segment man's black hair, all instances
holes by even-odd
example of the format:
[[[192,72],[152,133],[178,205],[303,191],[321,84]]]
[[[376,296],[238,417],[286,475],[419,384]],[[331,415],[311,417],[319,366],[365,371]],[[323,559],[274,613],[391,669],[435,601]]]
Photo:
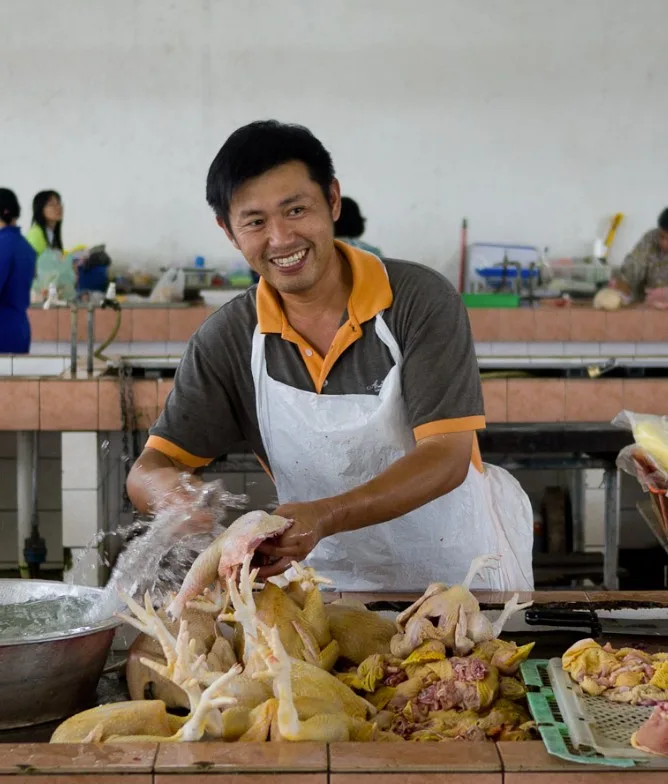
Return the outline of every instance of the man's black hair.
[[[668,208],[665,208],[659,216],[658,221],[658,227],[664,231],[668,233]]]
[[[335,236],[356,239],[363,235],[365,228],[365,220],[356,201],[346,196],[341,198],[341,207],[340,216],[335,225]]]
[[[304,126],[281,123],[275,120],[253,122],[236,130],[227,140],[212,162],[207,176],[206,199],[218,218],[229,228],[230,204],[235,191],[247,181],[261,175],[278,166],[293,161],[300,161],[305,164],[313,181],[319,185],[328,203],[330,186],[334,177],[334,169],[331,156],[319,140]]]
[[[20,206],[17,198],[14,192],[7,188],[0,188],[0,220],[4,223],[8,225],[20,216]]]

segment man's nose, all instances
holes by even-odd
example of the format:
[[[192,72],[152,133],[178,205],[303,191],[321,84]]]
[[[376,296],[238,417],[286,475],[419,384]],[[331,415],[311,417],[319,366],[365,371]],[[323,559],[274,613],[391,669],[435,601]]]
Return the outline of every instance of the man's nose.
[[[292,242],[294,238],[293,228],[290,222],[286,221],[281,218],[275,218],[269,222],[269,238],[271,246],[279,249],[287,246]]]

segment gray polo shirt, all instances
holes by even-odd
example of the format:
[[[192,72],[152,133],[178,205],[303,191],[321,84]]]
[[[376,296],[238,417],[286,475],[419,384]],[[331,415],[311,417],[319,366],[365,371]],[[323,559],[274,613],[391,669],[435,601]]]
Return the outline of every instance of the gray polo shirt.
[[[394,363],[386,346],[376,335],[373,319],[380,312],[403,353],[401,380],[404,403],[416,440],[437,434],[479,430],[485,426],[480,377],[466,310],[458,293],[445,278],[433,270],[414,263],[389,259],[382,263],[374,255],[337,241],[337,246],[351,265],[353,284],[347,310],[327,356],[322,357],[288,323],[276,292],[263,280],[213,313],[191,337],[160,417],[151,429],[148,445],[193,468],[203,466],[245,441],[267,468],[271,470],[259,430],[251,365],[252,336],[257,325],[264,334],[268,376],[282,383],[319,394],[376,394]],[[479,465],[477,441],[471,459]]]

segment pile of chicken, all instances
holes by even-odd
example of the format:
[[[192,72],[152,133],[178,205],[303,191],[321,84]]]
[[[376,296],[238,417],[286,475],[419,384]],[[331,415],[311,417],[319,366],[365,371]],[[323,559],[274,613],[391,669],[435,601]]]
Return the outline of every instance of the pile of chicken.
[[[631,648],[614,649],[609,643],[602,647],[590,638],[578,642],[566,651],[562,658],[562,667],[587,695],[598,697],[602,696],[614,702],[656,707],[651,716],[632,736],[631,742],[634,747],[655,754],[668,756],[668,652],[650,654],[642,650]]]
[[[648,706],[668,701],[668,653],[650,654],[639,649],[629,648],[614,649],[609,643],[602,647],[592,639],[585,639],[576,643],[563,654],[562,661],[563,668],[585,693],[594,696],[602,696],[614,702]]]
[[[514,596],[493,624],[483,614],[469,587],[479,571],[499,565],[495,556],[475,560],[462,585],[431,584],[422,597],[392,622],[368,610],[363,604],[343,601],[326,604],[318,585],[324,581],[311,570],[294,563],[292,577],[281,586],[273,582],[255,586],[257,572],[250,569],[253,552],[260,542],[285,530],[290,521],[255,511],[237,520],[196,559],[180,590],[166,609],[155,610],[148,594],[142,606],[128,596],[123,597],[132,614],[121,617],[142,631],[129,652],[127,678],[131,701],[96,707],[67,719],[56,729],[50,742],[196,741],[203,738],[230,741],[383,741],[465,739],[523,740],[531,737],[534,725],[523,705],[524,687],[515,675],[534,644],[521,647],[497,639],[509,615],[524,608]],[[173,713],[176,708],[187,709],[186,717]]]

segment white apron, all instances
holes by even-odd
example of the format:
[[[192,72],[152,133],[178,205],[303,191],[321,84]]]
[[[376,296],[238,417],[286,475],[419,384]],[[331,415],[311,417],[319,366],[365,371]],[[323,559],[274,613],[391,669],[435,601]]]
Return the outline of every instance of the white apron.
[[[533,521],[530,505],[519,485],[509,474],[491,465],[483,475],[471,465],[464,485],[414,511],[392,521],[322,539],[308,558],[306,563],[334,582],[335,589],[347,591],[423,591],[430,582],[439,581],[454,584],[463,580],[473,557],[497,553],[503,556],[503,569],[488,572],[473,585],[498,590],[532,589],[531,560]],[[257,327],[253,336],[251,364],[255,387],[259,428],[276,484],[279,503],[306,502],[338,495],[374,478],[415,447],[415,439],[407,417],[401,390],[401,351],[380,313],[375,320],[376,333],[389,350],[395,364],[384,380],[379,394],[328,395],[299,390],[270,378],[266,370],[265,337]],[[510,505],[511,525],[519,529],[519,536],[506,536],[496,514],[489,514],[489,471],[493,472],[493,483],[503,478],[503,494],[511,493]]]

